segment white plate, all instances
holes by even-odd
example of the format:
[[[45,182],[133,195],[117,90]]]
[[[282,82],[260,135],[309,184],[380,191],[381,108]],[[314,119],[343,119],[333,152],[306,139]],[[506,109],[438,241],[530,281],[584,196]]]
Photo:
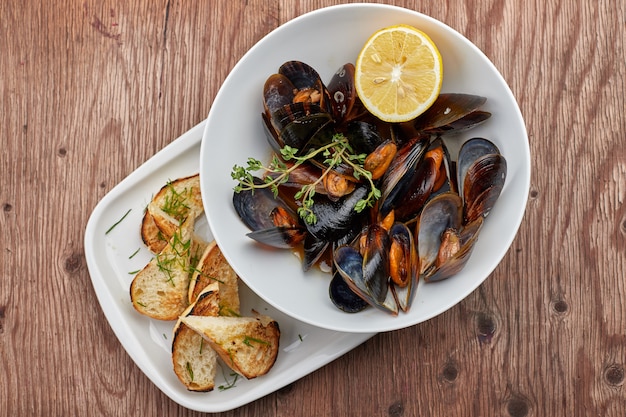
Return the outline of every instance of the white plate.
[[[187,391],[174,374],[171,363],[171,335],[174,322],[160,322],[141,315],[133,309],[129,296],[129,287],[134,275],[130,272],[140,270],[153,256],[141,241],[140,228],[143,211],[155,192],[168,181],[198,172],[200,143],[205,122],[195,127],[162,150],[126,178],[106,195],[95,208],[87,224],[84,244],[87,263],[94,289],[105,316],[120,342],[137,365],[160,390],[177,403],[190,409],[205,412],[220,412],[238,407],[268,394],[325,365],[370,338],[373,334],[354,335],[325,330],[299,322],[273,308],[249,290],[243,283],[240,287],[242,312],[255,310],[274,317],[281,328],[280,351],[275,365],[267,375],[252,380],[238,379],[234,388],[222,391],[218,389],[208,393],[195,393]],[[197,225],[198,233],[206,239],[211,239],[211,232],[205,219],[201,218]],[[222,365],[226,378],[218,371],[216,386],[232,381],[227,368]],[[124,219],[107,234],[107,230],[122,218]],[[124,373],[125,369],[108,371]]]
[[[462,35],[440,22],[416,12],[392,6],[376,4],[347,4],[322,9],[299,17],[274,30],[248,51],[229,75],[217,95],[209,114],[201,148],[201,184],[207,216],[218,243],[229,261],[252,290],[278,309],[301,321],[333,330],[349,332],[375,332],[399,329],[427,320],[450,308],[468,295],[484,281],[505,255],[517,232],[525,209],[530,181],[530,155],[525,125],[515,99],[503,78],[484,54]],[[482,125],[461,135],[460,140],[482,135],[496,143],[508,161],[507,181],[499,200],[486,221],[477,245],[465,269],[455,277],[439,283],[420,285],[411,312],[394,317],[372,308],[357,314],[346,314],[334,307],[327,295],[329,276],[318,271],[303,273],[300,264],[289,251],[269,251],[261,248],[245,236],[248,231],[231,206],[234,181],[229,176],[235,164],[245,166],[248,156],[265,162],[269,160],[270,151],[264,136],[260,114],[262,110],[261,94],[264,81],[286,60],[302,60],[317,69],[324,81],[328,81],[336,70],[346,62],[354,62],[361,48],[372,33],[380,28],[399,23],[410,24],[428,33],[441,51],[444,71],[442,92],[460,92],[481,95],[488,99],[484,109],[493,113],[491,119]]]

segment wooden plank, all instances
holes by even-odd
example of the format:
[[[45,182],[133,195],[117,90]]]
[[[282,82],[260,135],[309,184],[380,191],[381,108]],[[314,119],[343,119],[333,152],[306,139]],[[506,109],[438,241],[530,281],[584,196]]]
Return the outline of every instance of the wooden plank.
[[[501,415],[515,417],[549,415],[622,415],[626,405],[626,286],[624,278],[626,246],[626,150],[624,8],[565,0],[532,3],[466,0],[431,3],[399,0],[387,2],[420,11],[447,23],[481,48],[500,70],[518,101],[529,133],[533,174],[527,210],[519,233],[505,259],[482,286],[451,310],[425,323],[403,330],[380,334],[338,360],[287,387],[224,416],[361,415]],[[52,2],[44,3],[9,0],[0,3],[0,119],[1,133],[0,172],[5,179],[0,191],[0,333],[0,409],[12,415],[200,415],[178,406],[155,387],[126,354],[100,311],[88,274],[83,249],[84,228],[94,206],[110,189],[164,146],[205,118],[223,80],[242,55],[273,28],[305,12],[341,2],[329,0],[271,1]]]

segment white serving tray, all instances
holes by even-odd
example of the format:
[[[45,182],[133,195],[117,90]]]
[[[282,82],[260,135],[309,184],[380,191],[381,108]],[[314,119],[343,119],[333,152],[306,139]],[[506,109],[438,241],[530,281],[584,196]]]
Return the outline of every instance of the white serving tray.
[[[203,412],[220,412],[233,409],[258,399],[322,367],[372,337],[375,333],[354,334],[325,330],[297,321],[272,307],[240,283],[241,311],[245,316],[253,309],[276,319],[281,329],[280,350],[276,363],[267,375],[250,380],[238,377],[234,387],[221,391],[217,386],[230,384],[234,378],[228,368],[222,364],[216,382],[216,389],[208,393],[188,392],[173,373],[171,358],[171,346],[173,322],[160,322],[141,315],[134,310],[130,301],[129,288],[135,271],[140,270],[153,256],[140,239],[140,226],[144,210],[151,198],[167,181],[193,174],[199,171],[199,150],[205,122],[202,122],[160,151],[111,190],[96,206],[87,224],[84,244],[87,263],[93,286],[102,309],[112,329],[125,349],[137,365],[156,386],[175,402],[187,408]],[[213,239],[206,220],[203,216],[196,224],[196,231],[208,241]]]

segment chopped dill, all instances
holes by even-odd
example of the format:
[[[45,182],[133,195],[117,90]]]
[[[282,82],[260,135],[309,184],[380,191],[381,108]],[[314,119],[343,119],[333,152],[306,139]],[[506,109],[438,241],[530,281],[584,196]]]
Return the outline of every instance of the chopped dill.
[[[112,231],[115,227],[123,221],[131,211],[133,209],[128,209],[128,211],[115,223],[105,232],[105,235]]]
[[[239,376],[239,374],[232,372],[234,373],[230,373],[230,377],[234,378],[233,379],[229,381],[225,374],[224,377],[225,381],[226,379],[226,383],[217,387],[220,391],[224,391],[235,387]]]
[[[259,344],[262,344],[269,345],[270,343],[264,340],[263,340],[248,336],[245,336],[243,343],[247,345],[248,346],[252,347],[252,343],[250,342],[255,342]]]
[[[191,366],[190,362],[186,362],[186,369],[189,375],[191,381],[193,382],[194,380],[194,375],[193,370]]]

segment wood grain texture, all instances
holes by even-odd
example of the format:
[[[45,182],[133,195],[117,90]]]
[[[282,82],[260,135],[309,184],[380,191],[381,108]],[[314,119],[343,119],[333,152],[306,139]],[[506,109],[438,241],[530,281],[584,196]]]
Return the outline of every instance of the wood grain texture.
[[[493,0],[399,1],[385,2],[417,10],[445,22],[475,43],[497,65],[518,101],[528,128],[532,160],[532,183],[524,222],[506,257],[482,286],[454,308],[423,324],[377,336],[327,366],[270,395],[223,416],[415,416],[623,416],[626,409],[626,207],[626,129],[625,2],[568,0],[515,2]],[[303,13],[340,2],[328,0],[172,1],[64,1],[54,2],[6,0],[0,3],[0,170],[3,181],[0,192],[0,415],[64,416],[69,415],[199,415],[172,402],[151,383],[123,350],[98,305],[86,266],[83,245],[85,225],[95,205],[110,189],[164,146],[204,119],[222,82],[244,52],[275,27]]]

